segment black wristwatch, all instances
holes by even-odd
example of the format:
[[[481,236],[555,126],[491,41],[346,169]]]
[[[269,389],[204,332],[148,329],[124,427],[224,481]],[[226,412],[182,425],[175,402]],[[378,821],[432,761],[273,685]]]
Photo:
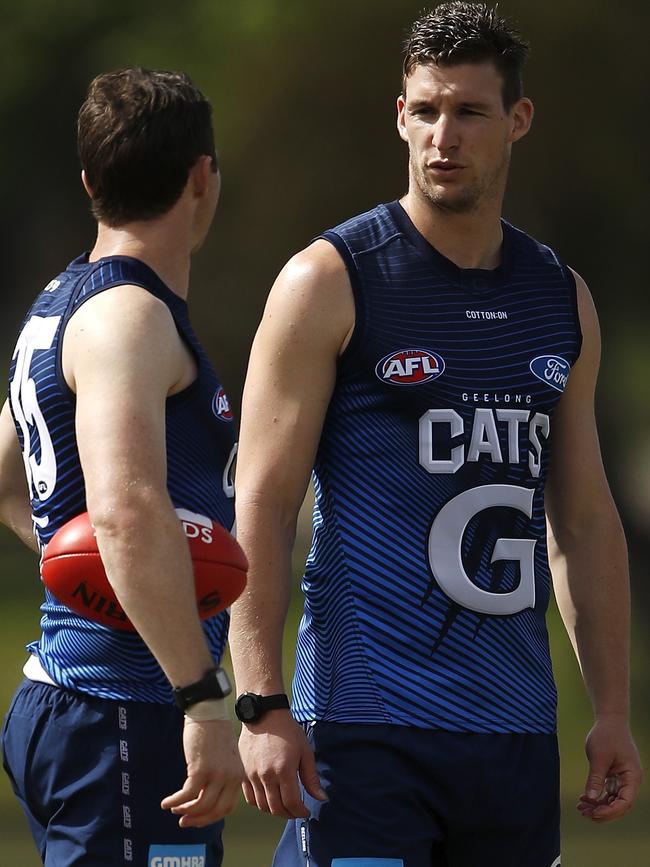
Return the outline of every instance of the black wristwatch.
[[[246,692],[237,697],[235,708],[235,712],[238,719],[245,723],[258,722],[267,711],[278,709],[290,709],[290,704],[287,695],[283,693],[266,696],[259,695],[254,693]]]
[[[223,698],[231,693],[232,687],[227,674],[222,668],[215,668],[210,670],[199,680],[187,686],[174,688],[173,693],[174,701],[180,710],[184,711],[193,705],[206,699]]]

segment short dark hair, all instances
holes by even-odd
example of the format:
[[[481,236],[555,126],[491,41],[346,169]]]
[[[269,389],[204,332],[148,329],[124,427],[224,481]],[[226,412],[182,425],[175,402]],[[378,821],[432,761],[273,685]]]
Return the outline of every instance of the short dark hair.
[[[424,13],[412,24],[405,41],[402,85],[404,94],[408,77],[418,65],[436,64],[441,66],[491,61],[503,78],[503,105],[508,110],[523,94],[522,71],[530,48],[509,21],[498,14],[496,6],[492,8],[483,3],[449,2],[438,5],[432,10]]]
[[[100,75],[91,82],[87,97],[79,112],[77,130],[78,153],[93,195],[92,208],[96,218],[112,226],[119,226],[132,221],[152,219],[167,212],[179,198],[187,182],[190,169],[202,155],[212,156],[214,171],[217,166],[210,103],[184,73],[132,67]]]

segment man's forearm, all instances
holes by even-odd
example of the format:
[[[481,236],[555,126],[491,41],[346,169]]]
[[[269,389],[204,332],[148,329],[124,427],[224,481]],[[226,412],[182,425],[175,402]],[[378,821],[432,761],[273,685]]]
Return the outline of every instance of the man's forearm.
[[[191,560],[187,543],[178,520],[167,497],[160,503],[137,497],[116,502],[113,508],[89,510],[95,526],[99,548],[109,579],[123,608],[158,662],[172,685],[184,686],[200,678],[214,663],[201,626],[196,603]]]
[[[30,496],[20,449],[8,401],[5,402],[0,413],[0,521],[15,533],[25,545],[38,553],[39,549],[33,530]]]
[[[596,716],[618,715],[627,717],[629,710],[629,656],[630,600],[625,539],[619,520],[615,517],[590,528],[587,542],[576,538],[564,544],[553,552],[552,565],[556,596],[563,619],[575,650]]]
[[[270,694],[285,691],[282,668],[282,639],[291,591],[291,553],[295,535],[295,518],[283,521],[281,510],[271,504],[247,505],[243,496],[239,498],[237,508],[238,539],[246,552],[250,564],[246,589],[231,609],[230,648],[238,691],[250,691],[262,694]]]
[[[38,542],[34,533],[30,504],[26,497],[16,495],[12,497],[6,497],[0,505],[0,521],[13,531],[24,544],[36,553],[40,553]]]

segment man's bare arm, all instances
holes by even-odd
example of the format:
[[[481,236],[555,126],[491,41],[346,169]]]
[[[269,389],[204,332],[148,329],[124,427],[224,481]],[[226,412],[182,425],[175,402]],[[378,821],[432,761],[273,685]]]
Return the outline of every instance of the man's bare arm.
[[[232,609],[230,643],[238,690],[269,694],[285,691],[282,674],[282,636],[291,588],[291,556],[298,512],[305,494],[336,375],[336,362],[354,324],[354,304],[344,264],[329,242],[318,241],[289,262],[274,284],[252,351],[244,393],[236,485],[238,537],[250,561],[247,589]],[[297,772],[311,795],[322,797],[310,748],[301,729],[284,710],[269,712],[259,723],[243,726],[240,744],[248,781],[243,789],[248,802],[276,815],[291,817],[308,815],[298,793]]]
[[[12,419],[8,400],[6,401],[0,414],[0,521],[12,530],[29,548],[38,553],[39,549],[33,529],[30,501],[24,466],[14,423]]]
[[[572,643],[594,708],[595,724],[587,739],[587,751],[590,767],[585,791],[579,808],[587,818],[604,821],[620,817],[632,806],[641,780],[639,758],[629,731],[629,652],[630,608],[626,542],[618,514],[609,489],[602,463],[594,413],[594,393],[600,356],[600,342],[597,316],[588,290],[581,278],[576,276],[583,344],[580,357],[574,366],[554,419],[551,462],[546,497],[549,526],[549,547],[555,592],[559,608]],[[619,779],[617,798],[604,796],[598,805],[607,777]]]
[[[124,610],[174,686],[183,686],[198,680],[215,664],[205,638],[197,610],[189,549],[166,488],[165,400],[187,376],[187,355],[167,307],[138,286],[120,286],[87,301],[71,319],[64,338],[63,366],[66,379],[76,393],[76,429],[78,446],[86,487],[87,507],[96,531],[98,544],[107,575]],[[183,790],[165,802],[183,815],[182,824],[208,824],[233,809],[240,778],[240,767],[229,721],[186,722],[185,743],[189,777]]]

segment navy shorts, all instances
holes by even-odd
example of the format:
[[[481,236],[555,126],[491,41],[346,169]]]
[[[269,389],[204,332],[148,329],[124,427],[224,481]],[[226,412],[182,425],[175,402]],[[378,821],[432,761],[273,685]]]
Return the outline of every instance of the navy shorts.
[[[183,715],[174,706],[93,698],[53,686],[24,680],[15,694],[6,717],[3,732],[4,766],[26,815],[44,865],[90,867],[160,867],[164,864],[186,864],[192,867],[218,867],[222,864],[221,822],[199,829],[179,829],[177,817],[159,807],[161,799],[182,787],[186,774],[182,748]]]
[[[510,734],[464,734],[387,725],[354,725],[319,722],[308,726],[308,736],[315,751],[320,778],[329,799],[321,804],[304,795],[312,818],[288,822],[273,861],[273,867],[484,867],[560,867],[559,762],[556,735]]]

